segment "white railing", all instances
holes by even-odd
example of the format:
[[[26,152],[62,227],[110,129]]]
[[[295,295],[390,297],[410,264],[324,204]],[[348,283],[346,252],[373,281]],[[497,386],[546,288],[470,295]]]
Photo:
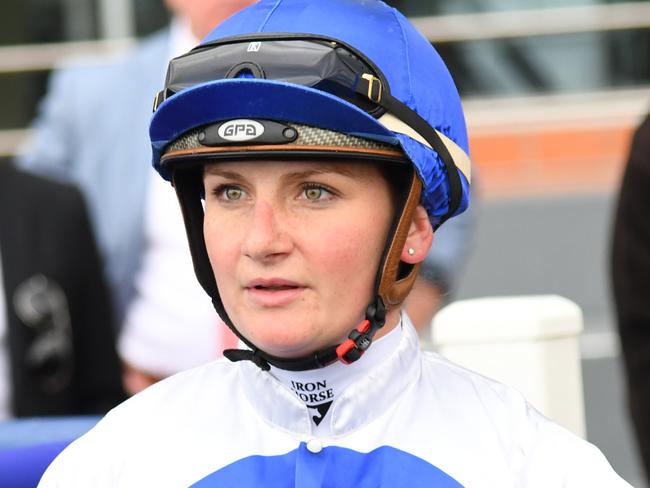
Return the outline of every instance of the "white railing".
[[[420,32],[435,43],[537,36],[578,33],[583,32],[620,30],[646,28],[650,27],[650,2],[628,2],[606,5],[594,5],[513,11],[491,12],[423,17],[416,17],[411,19]]]
[[[135,23],[134,2],[131,0],[99,0],[98,6],[100,23],[99,21],[100,38],[109,39],[117,39],[130,37],[134,35],[135,29]]]
[[[129,38],[92,41],[82,41],[58,43],[23,45],[0,47],[0,74],[7,73],[38,71],[45,71],[56,67],[65,61],[74,58],[101,59],[107,56],[117,55],[125,51],[135,43],[135,39]]]
[[[415,17],[411,19],[419,30],[431,41],[435,43],[470,40],[507,38],[576,33],[590,31],[602,31],[646,28],[650,28],[650,1],[612,4],[496,12],[490,12],[422,17]],[[27,45],[0,47],[0,73],[7,72],[46,70],[57,66],[62,60],[72,57],[112,54],[123,51],[135,42],[131,37],[107,40]]]

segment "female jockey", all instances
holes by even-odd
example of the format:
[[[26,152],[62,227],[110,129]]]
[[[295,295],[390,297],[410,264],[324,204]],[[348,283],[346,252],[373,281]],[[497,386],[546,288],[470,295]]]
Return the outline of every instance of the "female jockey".
[[[419,349],[418,337],[401,306],[432,243],[434,230],[469,204],[470,165],[463,112],[454,83],[437,53],[402,15],[377,0],[263,0],[226,21],[192,51],[171,61],[163,90],[156,97],[150,131],[155,169],[175,187],[183,213],[197,276],[221,317],[240,338],[242,349],[224,351],[227,358],[165,379],[111,411],[92,431],[71,445],[50,467],[40,485],[73,487],[146,486],[398,487],[625,487],[598,449],[541,416],[517,392]]]

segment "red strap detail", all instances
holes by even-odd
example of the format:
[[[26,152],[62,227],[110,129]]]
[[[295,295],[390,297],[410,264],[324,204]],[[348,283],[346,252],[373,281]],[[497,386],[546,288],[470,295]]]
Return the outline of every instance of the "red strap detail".
[[[353,349],[356,348],[356,344],[354,340],[349,338],[342,342],[336,349],[336,353],[339,360],[346,364],[351,364],[351,361],[347,360],[345,356]],[[355,330],[360,333],[366,333],[370,328],[370,321],[366,319],[357,326]],[[363,352],[360,353],[363,354]]]
[[[339,360],[346,364],[352,363],[345,358],[345,357],[349,351],[356,347],[355,342],[351,339],[347,339],[336,348],[336,353]]]
[[[369,330],[370,326],[370,321],[366,319],[359,324],[359,326],[357,326],[356,330],[361,333],[365,333]]]

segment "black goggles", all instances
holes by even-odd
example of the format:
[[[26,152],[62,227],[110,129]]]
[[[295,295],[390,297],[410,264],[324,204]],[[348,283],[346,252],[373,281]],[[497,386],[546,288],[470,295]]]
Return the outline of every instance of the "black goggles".
[[[450,201],[448,213],[441,219],[441,223],[453,215],[460,204],[462,193],[462,187],[455,163],[447,148],[433,127],[424,119],[400,101],[392,96],[386,79],[376,65],[361,53],[342,41],[319,36],[299,34],[259,34],[230,37],[204,44],[170,61],[164,88],[155,97],[153,110],[156,111],[162,102],[183,90],[209,81],[238,78],[252,78],[282,81],[312,88],[332,94],[356,106],[377,119],[388,112],[399,119],[422,137],[437,153],[446,167],[450,184]]]
[[[170,60],[164,90],[158,93],[154,102],[154,112],[165,99],[182,90],[207,81],[237,78],[254,78],[281,81],[314,88],[334,95],[351,103],[375,117],[380,116],[386,111],[379,103],[388,86],[386,80],[371,62],[342,42],[313,36],[287,35],[275,35],[251,36],[229,38],[201,45],[186,54]]]

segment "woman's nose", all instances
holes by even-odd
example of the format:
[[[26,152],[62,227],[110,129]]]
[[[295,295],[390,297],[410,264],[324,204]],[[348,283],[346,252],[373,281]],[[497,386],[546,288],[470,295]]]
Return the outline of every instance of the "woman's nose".
[[[242,244],[242,254],[256,261],[267,262],[277,260],[289,254],[293,248],[292,242],[286,226],[286,217],[282,211],[269,202],[257,201],[250,212],[247,231]]]

